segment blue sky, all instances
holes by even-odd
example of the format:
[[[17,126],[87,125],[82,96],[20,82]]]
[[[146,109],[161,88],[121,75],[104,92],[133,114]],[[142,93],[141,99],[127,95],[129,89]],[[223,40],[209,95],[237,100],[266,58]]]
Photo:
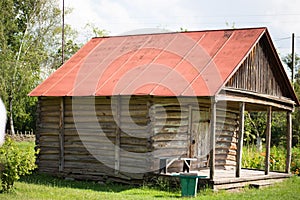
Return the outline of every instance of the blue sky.
[[[80,34],[80,38],[85,38],[84,34],[86,34],[84,28],[85,24],[91,23],[100,28],[109,31],[109,35],[118,35],[146,28],[156,29],[158,28],[173,31],[179,31],[181,27],[192,31],[197,30],[218,29],[229,28],[234,24],[235,28],[254,27],[268,27],[270,33],[277,49],[283,55],[291,51],[291,35],[294,31],[296,35],[296,51],[300,54],[300,0],[253,0],[249,1],[237,0],[218,1],[214,0],[65,0],[65,6],[73,8],[73,12],[65,18],[66,23],[78,30]]]

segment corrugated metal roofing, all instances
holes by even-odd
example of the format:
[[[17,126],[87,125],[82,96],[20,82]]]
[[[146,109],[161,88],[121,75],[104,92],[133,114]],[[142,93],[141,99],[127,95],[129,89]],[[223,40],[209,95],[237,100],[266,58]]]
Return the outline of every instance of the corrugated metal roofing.
[[[107,37],[105,38],[93,38],[70,59],[47,79],[30,93],[30,96],[100,96],[123,95],[146,95],[169,96],[214,96],[221,88],[266,31],[266,28],[252,28],[250,29],[240,29],[175,33],[153,34]]]

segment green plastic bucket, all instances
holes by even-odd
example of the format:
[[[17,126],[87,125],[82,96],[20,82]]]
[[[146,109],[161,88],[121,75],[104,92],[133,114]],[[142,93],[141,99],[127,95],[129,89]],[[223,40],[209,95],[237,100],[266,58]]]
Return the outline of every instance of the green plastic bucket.
[[[180,177],[181,191],[181,196],[184,197],[196,197],[197,193],[198,178],[206,178],[206,176],[200,176],[193,174],[180,174],[179,177]]]

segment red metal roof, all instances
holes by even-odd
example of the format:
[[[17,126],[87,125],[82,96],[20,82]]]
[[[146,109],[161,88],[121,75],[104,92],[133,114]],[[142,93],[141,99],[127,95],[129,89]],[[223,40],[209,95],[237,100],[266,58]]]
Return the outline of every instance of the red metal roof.
[[[31,96],[100,96],[123,95],[146,95],[169,96],[214,96],[224,86],[225,81],[229,79],[261,37],[267,32],[266,28],[252,28],[248,29],[238,29],[174,33],[152,34],[108,37],[104,38],[93,38],[69,60],[29,94]]]

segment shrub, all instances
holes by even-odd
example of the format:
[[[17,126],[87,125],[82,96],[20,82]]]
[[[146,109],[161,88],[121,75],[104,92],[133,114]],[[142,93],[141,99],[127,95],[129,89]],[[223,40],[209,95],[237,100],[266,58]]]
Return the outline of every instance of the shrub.
[[[300,176],[300,148],[294,147],[292,152],[292,156],[291,171],[294,174]]]
[[[245,146],[243,149],[242,167],[246,168],[259,169],[264,169],[265,163],[265,152],[259,152],[256,147],[255,145],[248,145],[250,146]],[[285,170],[286,160],[286,148],[282,147],[273,146],[270,150],[270,170],[273,171],[283,171]],[[292,154],[291,171],[293,174],[300,175],[300,148],[295,146],[292,150]]]
[[[32,170],[36,169],[35,158],[35,154],[37,153],[33,148],[29,147],[22,149],[21,149],[17,146],[16,142],[11,139],[12,138],[7,137],[5,142],[1,148],[0,149],[0,172],[1,184],[2,188],[1,192],[6,192],[10,191],[13,187],[15,181],[19,180],[22,175],[30,174]]]

